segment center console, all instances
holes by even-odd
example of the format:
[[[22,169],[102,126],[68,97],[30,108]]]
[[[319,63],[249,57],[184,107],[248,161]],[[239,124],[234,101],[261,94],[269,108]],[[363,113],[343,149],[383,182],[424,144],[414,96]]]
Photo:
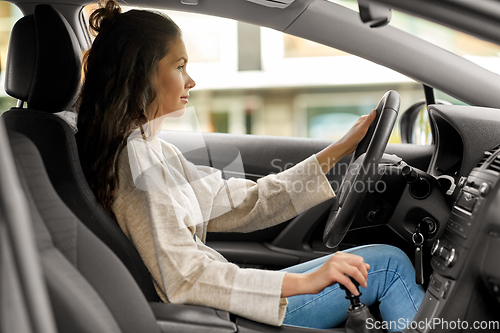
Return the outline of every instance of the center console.
[[[464,270],[471,269],[470,261],[481,259],[473,258],[470,254],[475,244],[478,233],[482,230],[481,226],[483,219],[478,218],[489,198],[493,196],[500,174],[500,149],[485,152],[483,159],[471,172],[467,178],[462,177],[458,185],[461,189],[453,206],[451,215],[442,237],[434,242],[431,251],[432,256],[431,264],[434,271],[430,278],[429,285],[423,301],[418,312],[409,328],[404,332],[423,333],[438,331],[448,331],[438,324],[439,329],[434,330],[439,321],[447,317],[443,310],[461,298],[457,291],[462,292],[460,282],[464,275]],[[465,295],[461,302],[468,302],[467,296]],[[455,297],[449,297],[455,292]],[[455,320],[461,318],[457,316]],[[431,325],[427,323],[435,322]]]

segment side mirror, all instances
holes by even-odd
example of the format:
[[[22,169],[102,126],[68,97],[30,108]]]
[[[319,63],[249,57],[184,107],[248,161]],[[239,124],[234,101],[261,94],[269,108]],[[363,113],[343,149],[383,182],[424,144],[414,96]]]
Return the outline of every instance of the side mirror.
[[[391,9],[380,5],[371,3],[369,0],[358,0],[359,11],[362,22],[369,24],[371,28],[382,27],[386,25],[390,22],[392,15]]]
[[[426,102],[425,100],[421,100],[410,106],[400,117],[400,125],[401,143],[407,143],[430,145],[434,142],[432,135],[433,131],[431,122],[429,118]],[[442,100],[436,100],[436,104],[449,105],[449,102]]]

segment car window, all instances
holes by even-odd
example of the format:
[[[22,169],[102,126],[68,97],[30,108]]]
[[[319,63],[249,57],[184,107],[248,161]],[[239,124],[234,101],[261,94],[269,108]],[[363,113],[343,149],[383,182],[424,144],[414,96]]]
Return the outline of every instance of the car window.
[[[158,10],[170,16],[181,27],[189,56],[188,72],[197,84],[190,94],[188,109],[184,116],[178,119],[168,118],[164,123],[164,129],[199,130],[205,132],[224,132],[228,133],[339,139],[352,125],[360,115],[369,113],[376,105],[385,92],[392,89],[398,91],[402,98],[401,111],[424,97],[422,85],[401,74],[363,59],[332,48],[270,29],[228,19],[184,12]],[[389,142],[401,142],[397,125]],[[89,14],[96,5],[89,5],[85,10]],[[127,10],[133,7],[123,7]]]
[[[0,62],[1,66],[0,79],[0,114],[5,111],[16,105],[16,100],[6,94],[4,87],[6,62],[9,40],[11,30],[17,20],[22,17],[21,11],[14,5],[5,1],[0,1]]]

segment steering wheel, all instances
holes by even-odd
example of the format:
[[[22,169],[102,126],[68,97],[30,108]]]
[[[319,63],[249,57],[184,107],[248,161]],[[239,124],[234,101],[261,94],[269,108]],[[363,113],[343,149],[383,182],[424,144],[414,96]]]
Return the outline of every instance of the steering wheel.
[[[395,91],[391,90],[384,94],[377,106],[376,111],[376,118],[370,126],[365,136],[358,145],[353,155],[346,173],[339,189],[337,204],[333,205],[327,220],[323,236],[324,245],[331,248],[338,246],[349,229],[370,186],[370,182],[373,182],[378,171],[378,166],[386,147],[398,115],[400,104],[400,95]]]

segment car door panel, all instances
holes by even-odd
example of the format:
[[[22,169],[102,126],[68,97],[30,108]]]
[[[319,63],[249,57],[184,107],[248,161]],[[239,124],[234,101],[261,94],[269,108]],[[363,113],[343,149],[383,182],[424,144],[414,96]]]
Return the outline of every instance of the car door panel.
[[[245,177],[254,181],[261,177],[285,170],[329,145],[333,141],[318,139],[213,133],[162,131],[158,137],[177,146],[187,159],[196,164],[211,166],[223,171],[225,177]],[[230,261],[245,267],[252,267],[276,269],[294,265],[332,252],[337,249],[328,249],[322,245],[321,237],[328,214],[336,198],[333,198],[306,211],[292,219],[274,227],[247,233],[208,233],[207,244],[217,250]],[[409,144],[389,144],[385,153],[398,155],[407,163],[421,170],[426,170],[435,147]],[[347,241],[341,248],[362,244],[385,232],[378,227],[356,230],[355,237],[346,237]],[[342,159],[327,176],[335,192],[338,188],[350,160],[349,156]]]

